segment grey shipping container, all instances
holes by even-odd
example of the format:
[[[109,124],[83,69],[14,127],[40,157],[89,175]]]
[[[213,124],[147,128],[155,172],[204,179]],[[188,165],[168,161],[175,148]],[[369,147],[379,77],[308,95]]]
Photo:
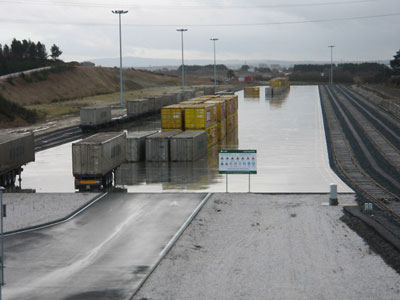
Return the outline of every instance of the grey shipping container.
[[[80,110],[80,122],[81,126],[97,126],[111,121],[111,107],[85,107]]]
[[[126,161],[129,162],[133,162],[144,161],[145,159],[145,140],[147,136],[157,133],[157,131],[138,131],[136,132],[128,132],[127,136],[126,137]]]
[[[207,152],[207,135],[206,131],[185,131],[181,133],[172,137],[170,143],[171,161],[194,161],[204,156]]]
[[[146,138],[146,161],[161,162],[168,162],[170,153],[169,152],[170,138],[180,133],[179,131],[168,131],[166,132],[162,132],[151,135]]]
[[[22,134],[0,134],[0,174],[2,179],[3,179],[0,185],[7,185],[12,183],[10,182],[5,182],[10,180],[15,181],[15,175],[20,172],[20,167],[25,164],[31,162],[35,160],[34,137],[33,133],[26,133]]]
[[[265,96],[272,96],[272,88],[270,87],[265,87]]]
[[[72,152],[73,174],[76,177],[101,177],[108,173],[119,166],[125,161],[126,153],[126,137],[125,133],[99,133],[73,144],[72,145]]]
[[[154,99],[136,99],[134,100],[129,100],[126,102],[127,110],[127,115],[130,117],[137,117],[154,111]]]

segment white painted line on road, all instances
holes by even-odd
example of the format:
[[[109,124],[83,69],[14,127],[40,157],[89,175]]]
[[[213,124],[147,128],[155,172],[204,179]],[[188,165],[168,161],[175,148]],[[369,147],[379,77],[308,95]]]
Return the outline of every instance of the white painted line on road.
[[[61,224],[69,221],[87,209],[108,194],[108,192],[106,192],[95,199],[77,211],[72,215],[66,219],[63,219],[59,221],[56,221],[52,223],[48,223],[44,225],[30,228],[24,230],[24,229],[13,232],[3,234],[5,235],[3,236],[9,236],[30,232],[47,228]]]

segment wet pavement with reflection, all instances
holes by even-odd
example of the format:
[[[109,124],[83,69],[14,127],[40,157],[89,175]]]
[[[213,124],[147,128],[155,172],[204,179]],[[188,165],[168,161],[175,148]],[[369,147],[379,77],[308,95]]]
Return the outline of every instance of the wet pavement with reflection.
[[[197,192],[225,192],[227,188],[229,192],[250,192],[299,193],[320,193],[329,192],[329,183],[337,183],[339,192],[353,192],[330,170],[318,91],[318,86],[293,86],[287,94],[267,98],[262,87],[260,98],[244,98],[243,91],[238,92],[239,100],[239,129],[230,133],[224,143],[209,150],[208,156],[194,162],[146,163],[145,162],[124,164],[117,170],[115,178],[116,185],[124,188],[131,192],[174,192],[178,191]],[[37,192],[74,192],[72,169],[71,143],[37,153],[35,162],[26,166],[23,175],[22,187],[36,189]],[[258,172],[253,176],[243,175],[222,175],[218,173],[218,149],[257,149]],[[140,125],[128,130],[151,130],[160,128],[160,120],[158,116],[145,119]]]

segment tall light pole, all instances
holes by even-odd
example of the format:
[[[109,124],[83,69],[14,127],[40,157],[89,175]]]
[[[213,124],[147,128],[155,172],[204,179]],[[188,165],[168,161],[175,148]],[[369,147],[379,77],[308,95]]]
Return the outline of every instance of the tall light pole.
[[[213,41],[214,51],[214,85],[216,88],[217,84],[217,80],[216,65],[216,49],[215,42],[219,39],[217,38],[212,38],[209,40]]]
[[[120,51],[120,104],[122,108],[124,104],[123,89],[123,81],[122,62],[122,47],[121,28],[121,14],[125,14],[129,12],[125,10],[112,10],[112,13],[120,15],[119,16],[119,33]]]
[[[177,31],[181,32],[181,37],[182,53],[182,90],[184,90],[185,83],[184,78],[184,51],[183,36],[183,32],[187,31],[189,29],[177,29]]]
[[[333,85],[333,49],[335,46],[333,45],[331,45],[327,47],[331,48],[331,62],[330,77],[329,84],[332,85]]]

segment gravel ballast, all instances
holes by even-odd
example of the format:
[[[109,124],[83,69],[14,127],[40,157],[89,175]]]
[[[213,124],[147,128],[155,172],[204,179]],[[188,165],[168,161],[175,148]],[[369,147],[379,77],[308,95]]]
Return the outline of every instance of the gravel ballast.
[[[328,200],[328,195],[290,194],[285,195],[239,194],[215,194],[203,208],[171,250],[141,288],[134,299],[258,299],[400,299],[400,276],[366,245],[364,241],[344,223],[340,219],[343,215],[342,206],[333,207],[324,205]],[[354,195],[339,195],[339,203],[352,204],[354,200]]]
[[[5,233],[40,225],[58,220],[68,216],[95,198],[99,194],[93,193],[43,193],[39,194],[33,193],[5,193],[3,196],[3,203],[6,204],[7,212],[7,216],[4,220],[4,229]]]

